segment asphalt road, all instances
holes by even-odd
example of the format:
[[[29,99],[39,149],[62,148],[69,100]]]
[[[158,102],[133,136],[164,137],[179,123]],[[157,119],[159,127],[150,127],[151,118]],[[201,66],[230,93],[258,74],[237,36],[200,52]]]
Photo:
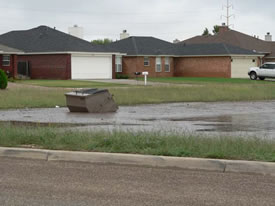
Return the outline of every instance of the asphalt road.
[[[81,205],[118,205],[122,206],[149,205],[182,205],[190,205],[194,206],[201,205],[243,205],[255,206],[258,205],[275,205],[275,178],[270,176],[253,175],[243,174],[229,174],[210,172],[194,171],[171,169],[110,165],[61,162],[51,162],[27,160],[0,158],[0,206],[24,205],[28,206],[39,205],[56,205],[60,206]]]

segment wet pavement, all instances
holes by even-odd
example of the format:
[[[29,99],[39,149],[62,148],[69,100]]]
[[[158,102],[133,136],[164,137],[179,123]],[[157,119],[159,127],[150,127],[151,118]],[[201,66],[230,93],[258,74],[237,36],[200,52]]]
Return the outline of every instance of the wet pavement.
[[[70,113],[67,108],[33,109],[7,110],[0,110],[0,118],[2,122],[10,121],[14,124],[29,124],[39,124],[46,125],[50,123],[68,126],[75,128],[94,130],[98,129],[111,130],[123,130],[140,131],[185,132],[211,134],[246,135],[270,138],[275,138],[275,101],[263,101],[259,102],[236,102],[214,103],[179,103],[152,105],[126,106],[121,106],[116,113],[102,114],[76,113]]]

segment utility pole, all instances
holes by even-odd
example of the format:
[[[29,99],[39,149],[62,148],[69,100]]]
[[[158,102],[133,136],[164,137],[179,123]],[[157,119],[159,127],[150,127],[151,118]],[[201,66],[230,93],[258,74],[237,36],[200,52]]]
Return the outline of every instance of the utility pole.
[[[222,9],[225,8],[226,8],[226,16],[224,15],[221,16],[224,17],[225,17],[227,21],[227,26],[229,27],[233,25],[230,25],[230,18],[236,15],[232,14],[230,14],[230,9],[232,8],[233,10],[233,4],[230,4],[229,0],[227,0],[227,4],[225,5],[223,5]]]

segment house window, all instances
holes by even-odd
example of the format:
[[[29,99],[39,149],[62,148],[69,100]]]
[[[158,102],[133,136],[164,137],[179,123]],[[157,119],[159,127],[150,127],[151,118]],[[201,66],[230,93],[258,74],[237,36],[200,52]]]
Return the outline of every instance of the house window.
[[[149,57],[144,57],[144,66],[150,66],[150,61]]]
[[[122,57],[120,56],[116,56],[115,63],[116,68],[115,69],[116,72],[122,72]]]
[[[161,57],[156,57],[156,72],[161,72],[162,71],[161,66]]]
[[[10,55],[3,55],[2,60],[2,66],[10,66]]]
[[[170,58],[169,57],[165,57],[165,72],[170,72]]]

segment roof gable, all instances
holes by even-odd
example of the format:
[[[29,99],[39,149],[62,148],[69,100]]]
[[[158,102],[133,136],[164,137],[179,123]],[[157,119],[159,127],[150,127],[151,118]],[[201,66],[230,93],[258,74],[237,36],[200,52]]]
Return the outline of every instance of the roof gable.
[[[101,52],[105,51],[103,47],[99,45],[95,45],[89,42],[59,31],[46,26],[41,26],[29,30],[19,31],[13,31],[0,35],[0,43],[5,44],[5,45],[19,49],[29,53],[44,52]]]
[[[23,51],[13,48],[0,44],[0,55],[1,53],[14,54],[23,53]]]
[[[216,55],[220,56],[243,55],[260,55],[252,50],[243,49],[239,47],[234,46],[223,43],[199,44],[175,44],[151,37],[131,37],[112,43],[108,45],[109,49],[114,52],[118,52],[125,53],[129,56],[157,56],[161,55],[178,56],[209,56]]]
[[[185,43],[186,44],[204,44],[209,43],[224,43],[240,47],[246,49],[251,50],[255,50],[260,53],[271,53],[271,50],[272,51],[270,42],[267,42],[257,38],[245,34],[234,30],[228,30],[230,31],[221,32],[215,35],[199,36],[194,37],[183,41],[179,44]]]
[[[133,36],[122,40],[114,42],[107,46],[112,50],[124,53],[127,53],[127,55],[173,55],[174,44],[171,43],[163,40],[152,37],[139,37]]]

